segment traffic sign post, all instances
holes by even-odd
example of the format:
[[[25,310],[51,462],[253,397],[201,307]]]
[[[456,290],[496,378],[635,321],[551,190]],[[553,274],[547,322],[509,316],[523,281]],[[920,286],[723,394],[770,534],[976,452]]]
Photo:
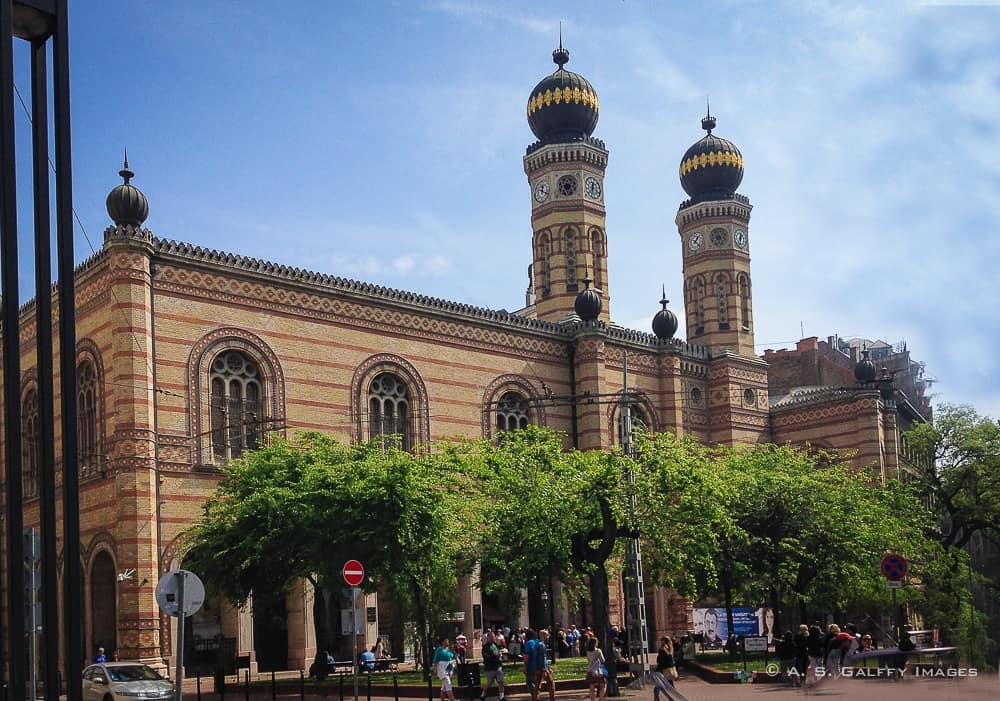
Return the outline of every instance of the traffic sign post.
[[[886,579],[886,586],[891,589],[892,601],[892,616],[895,624],[893,627],[897,642],[901,636],[901,616],[897,601],[897,589],[902,588],[904,578],[908,571],[908,561],[903,557],[895,553],[884,556],[880,564],[880,571]]]
[[[155,597],[161,609],[167,614],[178,618],[177,651],[177,658],[174,695],[175,701],[182,701],[184,638],[184,622],[186,617],[194,614],[202,607],[205,597],[205,588],[199,577],[190,571],[179,570],[168,574],[158,581],[155,591]]]
[[[357,599],[359,591],[359,586],[364,580],[365,571],[361,561],[351,559],[346,562],[341,570],[345,582],[351,587],[352,594],[351,599],[351,629],[353,644],[354,688],[354,700],[358,701],[359,693],[357,635]]]

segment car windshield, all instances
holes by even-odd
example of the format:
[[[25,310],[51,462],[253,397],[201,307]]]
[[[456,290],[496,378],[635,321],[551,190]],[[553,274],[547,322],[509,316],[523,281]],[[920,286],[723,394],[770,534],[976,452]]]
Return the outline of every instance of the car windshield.
[[[150,667],[145,665],[131,665],[127,666],[121,666],[107,667],[108,674],[113,682],[130,682],[135,681],[158,680],[162,679],[159,673]]]

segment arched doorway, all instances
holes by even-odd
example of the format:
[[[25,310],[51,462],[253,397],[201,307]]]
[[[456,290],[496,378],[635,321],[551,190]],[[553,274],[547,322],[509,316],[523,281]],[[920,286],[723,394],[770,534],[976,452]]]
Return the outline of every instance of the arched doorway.
[[[103,646],[110,656],[111,651],[117,649],[117,615],[116,592],[116,574],[114,564],[110,554],[106,551],[100,551],[94,559],[91,568],[91,612],[92,630],[91,651]]]

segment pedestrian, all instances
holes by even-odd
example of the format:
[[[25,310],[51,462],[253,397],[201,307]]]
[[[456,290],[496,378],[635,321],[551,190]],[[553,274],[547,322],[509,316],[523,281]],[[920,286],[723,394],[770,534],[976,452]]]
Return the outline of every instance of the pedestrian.
[[[588,690],[588,701],[595,701],[594,695],[597,691],[596,701],[604,701],[607,687],[607,668],[603,652],[600,648],[596,637],[584,635],[582,639],[586,642],[586,656],[588,660],[587,676]]]
[[[809,664],[809,655],[808,651],[809,631],[808,626],[800,623],[797,634],[794,636],[795,652],[794,668],[795,672],[794,681],[796,686],[801,686],[805,678]]]
[[[529,628],[524,631],[524,640],[522,648],[522,656],[524,661],[526,686],[533,699],[535,698],[535,657],[534,652],[538,641],[534,630]]]
[[[107,661],[107,657],[106,656],[104,647],[98,647],[97,652],[94,658],[94,663],[103,663]]]
[[[794,683],[793,671],[795,668],[795,661],[796,649],[794,637],[792,631],[786,631],[775,645],[775,649],[780,665],[780,671],[781,679],[786,682]]]
[[[821,628],[815,624],[809,627],[809,636],[807,642],[807,651],[809,659],[808,675],[806,681],[811,684],[817,682],[819,671],[824,665],[824,658],[823,651],[824,637]]]
[[[549,701],[555,701],[555,685],[547,655],[548,650],[549,630],[542,629],[538,633],[539,637],[534,648],[534,655],[535,660],[534,669],[534,688],[532,694],[533,701],[538,701],[542,684],[548,684]]]
[[[466,660],[467,653],[468,639],[464,634],[460,633],[456,636],[454,652],[457,658],[459,664],[466,664],[467,658]]]
[[[497,641],[497,636],[488,628],[482,652],[483,658],[483,668],[486,673],[486,683],[481,693],[481,701],[487,699],[489,687],[496,683],[499,701],[504,701],[505,697],[504,678],[504,672],[502,664],[502,649]]]
[[[454,669],[454,664],[455,656],[450,647],[450,641],[445,635],[439,639],[439,645],[435,651],[432,660],[432,664],[438,677],[442,681],[441,692],[441,701],[455,701],[451,679],[451,675]]]
[[[656,672],[663,677],[663,682],[673,687],[675,686],[674,682],[680,677],[676,667],[676,660],[674,647],[672,639],[665,635],[661,640],[661,645],[658,651],[656,662]],[[654,701],[659,701],[659,697],[661,689],[661,684],[654,685]]]

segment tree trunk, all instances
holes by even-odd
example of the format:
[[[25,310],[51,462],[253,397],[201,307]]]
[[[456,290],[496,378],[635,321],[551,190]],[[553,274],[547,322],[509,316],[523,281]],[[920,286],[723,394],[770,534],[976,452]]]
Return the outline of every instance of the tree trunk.
[[[314,588],[314,598],[312,610],[314,623],[314,631],[316,643],[319,650],[330,650],[332,642],[330,638],[328,626],[327,605],[324,588],[322,588],[317,580],[310,580]]]

